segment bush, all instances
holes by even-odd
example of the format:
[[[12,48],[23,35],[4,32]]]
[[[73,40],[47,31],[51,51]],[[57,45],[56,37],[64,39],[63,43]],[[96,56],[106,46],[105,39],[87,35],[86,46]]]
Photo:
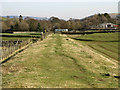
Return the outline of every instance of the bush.
[[[0,26],[3,26],[1,27],[0,28],[2,28],[2,32],[6,31],[6,30],[10,28],[4,23],[6,22],[2,22],[2,24]]]

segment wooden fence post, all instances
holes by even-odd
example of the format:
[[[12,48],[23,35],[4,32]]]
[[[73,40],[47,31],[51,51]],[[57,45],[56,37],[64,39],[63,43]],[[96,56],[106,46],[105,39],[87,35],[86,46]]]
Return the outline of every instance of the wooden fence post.
[[[41,40],[43,40],[43,33],[41,31]]]

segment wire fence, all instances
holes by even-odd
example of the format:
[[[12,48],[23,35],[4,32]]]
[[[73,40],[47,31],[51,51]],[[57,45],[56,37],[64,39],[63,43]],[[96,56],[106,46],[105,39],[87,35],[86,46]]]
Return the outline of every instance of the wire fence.
[[[9,57],[9,55],[10,55],[17,50],[22,48],[23,47],[27,45],[31,42],[31,39],[27,40],[23,40],[11,41],[3,41],[3,39],[0,43],[2,43],[1,50],[2,51],[1,56],[1,60],[3,60],[5,58]]]
[[[48,35],[54,33],[52,32],[45,32],[47,33],[43,33],[39,39],[37,38],[33,38],[33,37],[29,39],[25,40],[8,40],[4,41],[6,40],[1,40],[0,43],[1,44],[0,47],[0,54],[1,62],[5,60],[5,59],[11,57],[9,56],[14,55],[12,54],[22,49],[26,46],[30,44],[31,43],[33,43],[39,40],[41,40],[45,39]]]

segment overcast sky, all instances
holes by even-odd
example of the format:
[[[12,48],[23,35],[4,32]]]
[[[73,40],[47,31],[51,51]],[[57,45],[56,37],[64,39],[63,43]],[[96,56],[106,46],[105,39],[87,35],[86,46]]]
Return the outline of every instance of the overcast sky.
[[[26,16],[32,16],[43,17],[47,17],[56,16],[62,19],[66,19],[66,20],[70,18],[78,18],[80,19],[85,17],[88,16],[99,13],[117,13],[118,11],[118,1],[120,0],[44,0],[44,3],[43,0],[3,0],[1,1],[2,7],[2,15],[21,15],[19,14]]]

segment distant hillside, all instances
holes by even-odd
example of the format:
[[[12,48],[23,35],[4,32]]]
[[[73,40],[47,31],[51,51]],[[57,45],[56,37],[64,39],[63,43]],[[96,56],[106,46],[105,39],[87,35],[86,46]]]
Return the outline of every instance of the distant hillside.
[[[108,14],[112,17],[110,18],[114,18],[115,19],[117,17],[118,13],[110,13]]]
[[[86,19],[94,17],[94,15],[90,15],[90,16],[80,19],[82,21],[86,20]]]
[[[48,20],[48,18],[46,17],[40,17],[28,16],[23,16],[23,19],[27,17],[28,17],[39,20]],[[9,16],[9,18],[19,18],[19,16]],[[6,18],[8,17],[6,16],[1,16]]]
[[[112,19],[116,19],[118,15],[118,13],[108,13]],[[95,16],[96,15],[90,15],[90,16],[80,19],[82,21],[89,19]]]

